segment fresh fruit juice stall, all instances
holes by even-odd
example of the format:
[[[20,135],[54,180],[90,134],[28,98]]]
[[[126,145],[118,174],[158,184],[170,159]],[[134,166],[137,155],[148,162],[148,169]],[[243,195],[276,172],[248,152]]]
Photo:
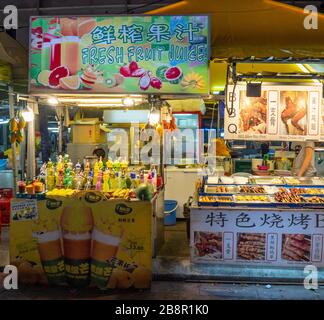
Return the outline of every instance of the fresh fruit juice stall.
[[[163,130],[175,130],[171,109],[162,103],[162,95],[203,95],[208,91],[208,16],[165,16],[91,17],[31,17],[30,65],[29,92],[41,103],[53,105],[59,115],[59,157],[45,161],[34,179],[17,181],[16,199],[11,200],[10,249],[10,260],[18,269],[20,281],[31,284],[66,285],[73,287],[95,286],[101,289],[128,288],[150,288],[152,273],[152,259],[159,244],[159,227],[163,224],[164,200],[162,156],[163,152]],[[122,110],[136,108],[140,103],[150,111],[147,123],[137,123],[139,139],[143,139],[141,148],[150,142],[160,153],[155,157],[149,151],[147,160],[135,161],[112,148],[105,154],[91,158],[84,154],[84,158],[71,160],[70,156],[63,153],[62,140],[63,117],[65,126],[69,126],[69,108],[82,108]],[[96,120],[88,123],[73,118],[73,126],[87,125],[88,129],[82,140],[73,128],[73,137],[80,145],[92,142],[94,146],[108,143],[101,138],[108,138],[113,129]],[[120,140],[117,145],[120,150],[128,144]]]

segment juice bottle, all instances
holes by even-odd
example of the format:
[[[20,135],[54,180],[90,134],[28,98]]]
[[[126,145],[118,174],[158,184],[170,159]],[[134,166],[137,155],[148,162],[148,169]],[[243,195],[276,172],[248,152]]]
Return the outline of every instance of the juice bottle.
[[[43,42],[42,46],[41,55],[41,70],[50,70],[50,50],[51,46],[50,42]]]
[[[103,182],[102,191],[105,192],[109,192],[109,171],[107,170],[105,170],[103,174]]]
[[[97,191],[101,191],[102,189],[102,171],[103,170],[99,169],[97,178],[97,182],[96,183],[95,188]]]
[[[50,158],[47,164],[46,173],[46,187],[47,191],[49,191],[53,190],[55,184],[54,177],[54,169],[52,161],[51,162]]]
[[[61,50],[62,38],[55,38],[57,39],[52,39],[50,43],[50,70],[52,70],[59,66],[61,66]]]
[[[93,185],[96,186],[99,169],[99,166],[98,161],[96,161],[94,166],[93,179]]]
[[[80,56],[79,52],[80,44],[80,38],[76,36],[67,36],[62,38],[61,49],[61,64],[67,67],[70,73],[70,75],[75,75],[80,69]]]

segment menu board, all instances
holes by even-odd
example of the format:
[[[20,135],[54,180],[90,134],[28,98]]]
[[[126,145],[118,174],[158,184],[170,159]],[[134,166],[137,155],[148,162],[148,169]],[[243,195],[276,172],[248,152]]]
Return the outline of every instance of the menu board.
[[[191,211],[191,235],[190,239],[191,247],[191,257],[193,262],[204,263],[255,265],[292,266],[304,266],[310,264],[320,267],[324,267],[323,252],[324,220],[324,213],[312,211],[288,210],[247,210],[193,209]]]
[[[100,93],[157,93],[180,94],[209,94],[208,68],[209,56],[209,20],[207,16],[126,16],[118,16],[46,17],[31,17],[30,52],[30,91],[35,93],[40,92],[71,92]]]
[[[320,139],[320,135],[324,134],[323,121],[321,116],[322,100],[322,85],[302,86],[292,85],[272,86],[262,84],[261,97],[246,97],[246,85],[237,85],[234,91],[234,86],[227,86],[227,107],[225,111],[224,130],[224,139],[247,140],[282,141],[302,141],[311,140],[315,141]]]

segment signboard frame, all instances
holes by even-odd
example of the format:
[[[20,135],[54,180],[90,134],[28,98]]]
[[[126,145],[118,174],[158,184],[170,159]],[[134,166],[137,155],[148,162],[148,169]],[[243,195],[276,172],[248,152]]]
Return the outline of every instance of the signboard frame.
[[[199,17],[207,17],[207,61],[206,60],[207,76],[206,91],[203,93],[196,93],[174,92],[143,92],[139,90],[135,92],[131,91],[116,92],[112,91],[107,92],[103,91],[90,92],[85,90],[57,90],[49,88],[45,88],[40,90],[36,90],[31,88],[31,69],[32,65],[31,60],[31,44],[32,24],[32,20],[36,18],[73,18],[86,17],[99,18],[97,17],[103,18],[116,17],[116,15],[105,14],[99,15],[67,15],[47,16],[49,15],[41,16],[30,16],[29,25],[29,40],[28,63],[29,68],[28,79],[28,92],[32,94],[38,95],[49,94],[94,94],[123,94],[128,95],[137,93],[138,94],[148,95],[149,94],[156,94],[166,96],[170,96],[174,95],[179,97],[184,96],[197,97],[206,96],[210,96],[210,68],[209,64],[211,59],[211,15],[206,13],[207,14],[197,14],[193,16]],[[183,14],[179,15],[175,14],[162,14],[157,16],[153,15],[138,14],[131,16],[126,14],[122,14],[117,17],[133,17],[131,18],[140,17],[144,17],[189,17],[193,15],[189,14]]]
[[[278,84],[270,83],[262,83],[262,94],[265,95],[258,98],[252,98],[246,97],[246,99],[260,99],[265,98],[267,102],[264,106],[266,109],[266,120],[262,129],[266,132],[244,132],[245,128],[240,128],[241,123],[244,122],[241,118],[240,114],[241,108],[241,96],[246,90],[246,84],[241,83],[236,85],[228,85],[226,89],[226,106],[224,120],[224,138],[232,140],[275,141],[317,141],[321,140],[322,115],[321,116],[322,102],[322,91],[323,89],[321,84],[303,84],[282,83]],[[302,119],[306,118],[307,135],[295,134],[289,134],[281,132],[280,128],[284,126],[280,114],[284,111],[280,99],[288,92],[296,92],[296,95],[304,93],[307,98],[306,113]],[[315,91],[317,98],[317,108],[314,115],[309,112],[313,110],[309,105],[311,94],[313,97]],[[232,103],[230,99],[233,94],[233,88],[235,88],[234,94],[236,99],[233,102],[234,115],[229,115],[228,111],[231,107]],[[311,115],[315,117],[316,121],[316,127],[311,132],[309,119]],[[274,124],[272,129],[270,125],[270,111],[274,109]],[[277,99],[272,107],[269,96],[275,94]],[[292,121],[289,117],[288,121]]]

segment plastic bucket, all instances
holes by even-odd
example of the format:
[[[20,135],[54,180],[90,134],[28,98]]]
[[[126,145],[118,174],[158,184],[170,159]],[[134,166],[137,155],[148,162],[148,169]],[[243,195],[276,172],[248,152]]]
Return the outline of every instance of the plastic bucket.
[[[164,225],[172,225],[176,224],[176,210],[178,206],[178,202],[174,200],[165,200],[164,203]]]

